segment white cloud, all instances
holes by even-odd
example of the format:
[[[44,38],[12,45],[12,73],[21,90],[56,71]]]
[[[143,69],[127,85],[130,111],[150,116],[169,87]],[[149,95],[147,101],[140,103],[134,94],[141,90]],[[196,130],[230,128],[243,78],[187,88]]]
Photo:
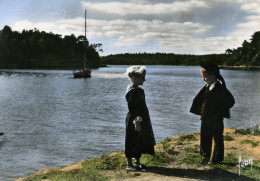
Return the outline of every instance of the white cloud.
[[[87,36],[89,40],[95,39],[102,41],[96,43],[101,43],[105,42],[104,47],[118,51],[115,53],[122,53],[121,49],[126,52],[132,50],[137,52],[141,51],[140,49],[132,49],[136,46],[143,47],[142,51],[151,52],[164,51],[178,53],[206,54],[213,53],[224,53],[226,49],[236,48],[242,44],[244,40],[249,40],[255,31],[260,31],[260,14],[258,0],[238,0],[235,4],[240,5],[241,11],[253,13],[245,18],[245,22],[237,23],[230,32],[226,33],[225,36],[210,36],[211,30],[218,28],[211,25],[191,21],[183,22],[156,20],[128,19],[129,20],[119,19],[106,20],[98,19],[87,19]],[[208,1],[196,0],[185,1],[187,2],[160,3],[152,4],[147,2],[137,3],[132,2],[124,3],[119,2],[97,3],[90,3],[84,2],[83,6],[96,11],[101,11],[104,13],[115,13],[122,16],[133,13],[148,14],[173,13],[179,11],[188,11],[193,10],[198,7],[208,8],[214,8]],[[84,34],[84,17],[69,19],[61,19],[50,23],[42,22],[34,23],[28,20],[17,22],[11,27],[14,30],[22,31],[24,29],[32,29],[36,28],[42,31],[51,32],[63,35],[75,34],[77,36]],[[214,0],[213,3],[231,3],[231,0]],[[152,42],[154,45],[147,44]],[[218,31],[226,31],[222,29]],[[200,36],[206,34],[208,36]],[[150,8],[154,10],[147,10]]]
[[[137,2],[125,2],[127,3],[119,2],[95,3],[87,2],[82,2],[83,8],[90,10],[97,11],[99,11],[103,13],[112,14],[123,16],[128,15],[149,15],[156,14],[154,15],[163,14],[167,14],[174,13],[191,11],[192,9],[199,8],[203,8],[207,7],[207,5],[204,1],[198,0],[188,0],[190,1],[181,2],[183,1],[178,1],[170,3],[159,3]]]
[[[20,21],[15,23],[12,27],[13,30],[20,31],[20,32],[25,29],[26,30],[39,29],[40,31],[51,32],[56,34],[65,35],[69,35],[74,34],[78,36],[84,34],[84,19],[82,18],[76,18],[74,19],[61,19],[54,22],[42,22],[34,23],[28,20]]]
[[[237,1],[231,0],[215,0],[212,2],[219,3],[231,3],[235,4],[233,3],[240,4],[241,6],[241,10],[247,12],[256,13],[260,15],[260,0],[235,0]]]
[[[193,41],[192,35],[209,31],[212,27],[212,26],[189,22],[184,23],[172,22],[165,23],[165,22],[156,20],[152,21],[136,20],[131,21],[121,20],[113,20],[109,21],[99,20],[88,20],[88,28],[87,35],[89,39],[94,38],[104,39],[111,38],[117,38],[117,40],[113,46],[120,48],[134,45],[139,44],[144,44],[151,40],[155,40],[159,41],[160,47],[168,49],[176,50],[181,47],[181,49],[192,47],[194,45],[188,43]],[[27,21],[29,20],[18,22],[13,26],[13,30],[21,31],[24,29],[32,29],[36,28],[42,31],[51,32],[59,34],[66,35],[74,34],[77,36],[83,34],[83,30],[82,23],[85,20],[82,18],[75,18],[77,19],[61,20],[57,21],[53,23],[34,23]]]
[[[256,2],[248,3],[246,3],[241,6],[241,8],[243,11],[259,14],[260,16],[260,1]]]
[[[186,23],[170,22],[166,23],[161,21],[133,21],[127,22],[129,21],[119,22],[117,20],[118,25],[116,26],[122,25],[120,29],[119,30],[120,32],[124,32],[124,34],[121,34],[119,39],[116,43],[117,46],[127,46],[142,43],[144,43],[154,39],[159,41],[160,43],[161,41],[168,42],[174,42],[176,37],[190,36],[190,37],[195,34],[209,31],[212,27],[213,26],[198,24],[200,23],[190,23],[192,22]],[[111,22],[111,24],[106,25],[111,27],[109,28],[113,28],[114,22]]]

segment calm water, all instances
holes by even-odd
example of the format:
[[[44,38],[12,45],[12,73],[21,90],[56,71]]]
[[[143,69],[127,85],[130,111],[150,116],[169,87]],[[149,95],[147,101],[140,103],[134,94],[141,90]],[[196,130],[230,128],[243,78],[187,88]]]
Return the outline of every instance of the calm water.
[[[4,136],[0,137],[0,180],[13,180],[47,167],[60,167],[93,157],[97,157],[118,150],[124,149],[125,119],[127,108],[124,96],[126,87],[129,81],[125,74],[125,66],[115,66],[93,70],[91,79],[73,79],[70,71],[24,70],[2,70],[0,74],[0,132],[5,132]],[[156,140],[157,141],[179,134],[200,131],[200,121],[188,111],[195,95],[204,84],[199,73],[200,67],[152,66],[148,66],[146,81],[143,87],[145,91]],[[226,70],[220,70],[226,81],[228,87],[236,99],[236,104],[231,110],[231,119],[225,121],[225,127],[247,127],[260,122],[260,71]]]

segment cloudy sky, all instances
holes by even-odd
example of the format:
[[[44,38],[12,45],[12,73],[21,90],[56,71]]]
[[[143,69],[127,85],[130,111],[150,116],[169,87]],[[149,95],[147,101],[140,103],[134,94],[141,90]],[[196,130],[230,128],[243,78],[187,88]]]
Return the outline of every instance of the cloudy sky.
[[[223,53],[229,48],[231,49],[236,48],[242,44],[245,39],[249,41],[254,32],[260,31],[260,0],[153,0],[71,0],[0,0],[0,30],[6,25],[11,27],[13,31],[18,31],[35,29],[62,35],[84,35],[84,9],[87,9],[87,37],[91,43],[102,43],[104,52],[100,54],[104,56],[109,54],[145,52],[153,53],[160,52],[183,54],[200,54]]]

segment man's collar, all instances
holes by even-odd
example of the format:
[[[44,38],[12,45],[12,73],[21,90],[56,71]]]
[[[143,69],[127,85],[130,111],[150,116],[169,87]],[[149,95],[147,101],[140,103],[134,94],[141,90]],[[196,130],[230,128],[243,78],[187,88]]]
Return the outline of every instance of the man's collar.
[[[218,82],[216,80],[215,82],[211,84],[207,84],[206,87],[210,86],[209,88],[209,92],[210,91],[214,88],[216,83]]]

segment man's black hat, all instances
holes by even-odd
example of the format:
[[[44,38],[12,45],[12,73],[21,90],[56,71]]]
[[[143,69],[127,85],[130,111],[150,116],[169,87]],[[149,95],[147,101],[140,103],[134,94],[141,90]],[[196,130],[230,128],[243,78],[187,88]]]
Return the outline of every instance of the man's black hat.
[[[205,69],[207,69],[205,70],[215,75],[217,79],[219,79],[222,83],[223,86],[226,87],[226,84],[224,78],[220,75],[220,71],[218,66],[216,64],[212,63],[200,63],[200,66]]]
[[[201,63],[200,66],[205,69],[209,72],[213,74],[218,78],[220,76],[220,72],[219,68],[216,64],[212,63]]]

